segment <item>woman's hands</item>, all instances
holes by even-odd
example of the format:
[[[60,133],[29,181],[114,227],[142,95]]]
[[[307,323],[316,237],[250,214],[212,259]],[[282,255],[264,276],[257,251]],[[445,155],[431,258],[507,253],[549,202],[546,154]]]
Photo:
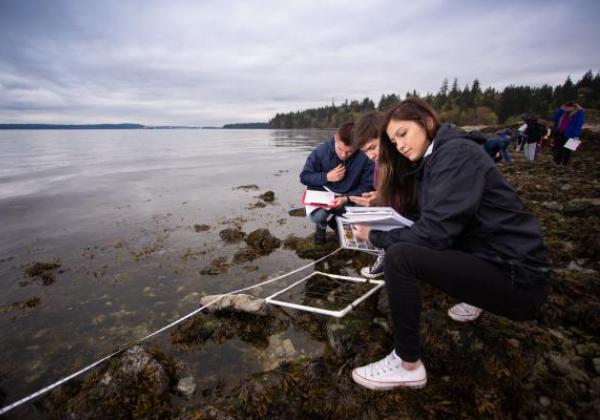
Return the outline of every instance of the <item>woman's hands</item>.
[[[368,241],[369,239],[369,234],[371,229],[367,225],[355,224],[356,225],[352,225],[352,230],[353,228],[355,238],[359,240]]]
[[[366,207],[370,207],[375,205],[377,202],[377,193],[376,191],[372,191],[370,192],[366,192],[364,193],[360,196],[350,196],[350,200],[354,203],[360,206]]]

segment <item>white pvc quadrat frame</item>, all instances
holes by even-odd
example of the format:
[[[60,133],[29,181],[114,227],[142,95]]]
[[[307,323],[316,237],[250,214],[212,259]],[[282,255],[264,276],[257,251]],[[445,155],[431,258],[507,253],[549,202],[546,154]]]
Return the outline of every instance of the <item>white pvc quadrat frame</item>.
[[[309,275],[295,282],[289,286],[273,294],[265,299],[267,303],[284,307],[306,311],[340,318],[344,316],[353,309],[384,286],[385,282],[381,280],[368,279],[360,277],[353,277],[336,275],[315,271]],[[283,301],[275,299],[275,297],[306,281],[316,275],[321,275],[335,279],[358,283],[372,284],[374,287],[348,305],[344,308],[338,311],[329,310],[310,306]]]

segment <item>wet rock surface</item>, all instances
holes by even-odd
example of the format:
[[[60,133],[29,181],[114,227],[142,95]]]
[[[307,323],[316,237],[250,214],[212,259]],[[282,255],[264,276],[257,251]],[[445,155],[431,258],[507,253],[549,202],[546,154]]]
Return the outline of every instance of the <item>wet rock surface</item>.
[[[73,382],[70,386],[55,392],[46,400],[44,408],[51,417],[77,419],[95,419],[101,416],[107,418],[169,418],[176,412],[170,404],[170,395],[176,376],[176,369],[173,363],[156,349],[134,346],[115,359],[105,368],[96,372],[82,383]]]
[[[264,299],[245,294],[234,294],[232,295],[215,295],[205,296],[200,299],[200,305],[204,306],[216,300],[218,300],[206,309],[207,312],[211,312],[227,310],[229,311],[246,313],[258,315],[268,315],[268,307]]]
[[[119,418],[329,418],[600,418],[600,246],[600,215],[597,201],[600,197],[600,140],[586,131],[583,136],[585,148],[575,153],[569,167],[556,167],[546,149],[533,164],[513,153],[515,164],[499,166],[529,209],[539,218],[553,270],[548,300],[535,321],[515,322],[485,312],[476,322],[465,324],[455,323],[445,313],[457,301],[424,283],[422,288],[423,308],[421,323],[423,354],[429,377],[428,387],[418,391],[395,390],[386,392],[373,392],[356,385],[351,378],[351,369],[386,357],[393,347],[387,298],[383,289],[378,302],[364,303],[341,320],[313,314],[271,307],[268,314],[238,312],[232,305],[185,321],[170,332],[170,344],[180,352],[220,351],[228,345],[229,350],[242,344],[252,346],[248,359],[259,366],[256,372],[232,375],[207,384],[200,375],[194,375],[195,390],[188,401],[177,388],[178,378],[170,363],[155,357],[169,379],[152,380],[155,369],[136,369],[138,382],[123,381],[119,393],[107,392],[116,378],[133,376],[120,371],[117,359],[81,383],[64,388],[60,397],[53,395],[50,413],[62,418],[94,418],[91,414]],[[319,271],[348,275],[373,262],[373,257],[350,251],[342,251],[314,267]],[[283,247],[306,259],[317,259],[338,248],[334,233],[329,233],[327,245],[315,246],[311,237],[288,236],[283,242]],[[248,235],[246,253],[255,258],[280,247],[264,230],[260,236]],[[324,351],[310,357],[304,356],[302,343],[288,337],[289,331],[298,331],[323,346]],[[149,361],[130,364],[134,366],[155,366]],[[199,296],[194,294],[189,300],[196,302]]]

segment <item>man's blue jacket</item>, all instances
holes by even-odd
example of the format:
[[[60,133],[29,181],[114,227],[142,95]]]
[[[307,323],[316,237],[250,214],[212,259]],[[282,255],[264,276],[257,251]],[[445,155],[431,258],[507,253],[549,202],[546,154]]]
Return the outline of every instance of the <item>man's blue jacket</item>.
[[[300,175],[300,182],[309,188],[320,189],[324,186],[339,194],[358,195],[373,190],[373,186],[374,164],[365,154],[358,150],[350,157],[343,162],[336,154],[334,139],[332,138],[317,147],[309,156]],[[346,172],[344,178],[337,182],[328,182],[326,178],[327,172],[333,169],[341,163],[345,164]]]

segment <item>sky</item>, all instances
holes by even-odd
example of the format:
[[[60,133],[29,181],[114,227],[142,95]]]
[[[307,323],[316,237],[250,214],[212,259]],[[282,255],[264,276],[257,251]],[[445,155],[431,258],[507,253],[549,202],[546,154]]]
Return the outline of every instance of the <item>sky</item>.
[[[132,122],[150,125],[218,126],[234,122],[266,122],[278,112],[287,112],[369,97],[377,103],[382,94],[401,94],[414,89],[421,93],[437,92],[444,78],[458,78],[460,88],[478,78],[483,88],[490,86],[560,84],[570,75],[576,81],[590,68],[594,73],[600,70],[600,1],[570,1],[372,0],[361,2],[338,1],[186,0],[0,0],[0,123],[52,123],[63,124]]]

